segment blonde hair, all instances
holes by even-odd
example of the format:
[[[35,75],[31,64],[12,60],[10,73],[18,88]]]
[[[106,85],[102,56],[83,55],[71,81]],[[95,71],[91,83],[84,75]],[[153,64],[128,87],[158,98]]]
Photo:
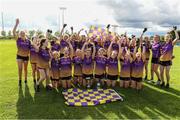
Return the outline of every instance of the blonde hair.
[[[64,40],[66,36],[67,37],[69,38],[69,35],[68,34],[64,34],[63,37]]]
[[[165,35],[169,35],[171,41],[173,39],[173,35],[169,32]]]
[[[101,48],[97,51],[101,51],[105,52],[107,51],[103,48]]]
[[[59,57],[59,52],[55,51],[52,52],[53,57]]]

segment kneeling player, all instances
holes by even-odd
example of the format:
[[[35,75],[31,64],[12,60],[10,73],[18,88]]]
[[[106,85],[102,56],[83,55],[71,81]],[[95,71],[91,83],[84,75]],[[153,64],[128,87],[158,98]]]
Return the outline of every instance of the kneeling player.
[[[97,87],[99,87],[101,82],[102,85],[104,85],[104,81],[101,80],[104,78],[105,78],[105,74],[106,66],[107,58],[103,55],[105,55],[105,49],[104,48],[101,48],[98,50],[98,54],[95,58],[95,78],[97,82]]]
[[[142,89],[142,81],[144,69],[145,61],[145,44],[143,44],[143,53],[139,52],[136,53],[136,49],[138,48],[135,48],[133,58],[132,66],[131,81],[132,79],[131,87],[136,89],[138,90]]]

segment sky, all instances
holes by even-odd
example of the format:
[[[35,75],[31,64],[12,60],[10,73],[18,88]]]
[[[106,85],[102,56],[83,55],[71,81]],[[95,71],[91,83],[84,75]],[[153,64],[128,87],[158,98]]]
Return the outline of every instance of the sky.
[[[29,30],[32,29],[39,29],[45,31],[48,29],[55,31],[59,30],[62,25],[62,11],[58,8],[62,7],[66,7],[64,15],[64,23],[67,23],[67,31],[72,25],[76,31],[82,28],[88,29],[90,25],[94,25],[104,27],[108,24],[121,26],[116,29],[116,32],[121,33],[127,32],[129,34],[140,34],[144,27],[148,27],[148,35],[155,34],[163,34],[169,30],[171,26],[176,25],[180,28],[180,0],[0,0],[0,8],[1,14],[3,11],[5,30],[10,30],[15,23],[15,19],[18,18],[20,19],[19,29]],[[114,31],[113,27],[111,27],[111,31]],[[0,27],[0,30],[2,30],[2,27]],[[0,23],[2,23],[1,19]]]

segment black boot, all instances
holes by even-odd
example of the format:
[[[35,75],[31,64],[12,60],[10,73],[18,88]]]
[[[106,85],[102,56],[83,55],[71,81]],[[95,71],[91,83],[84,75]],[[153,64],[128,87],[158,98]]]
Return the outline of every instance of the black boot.
[[[47,92],[48,91],[52,90],[52,87],[48,85],[46,87]]]
[[[145,80],[147,80],[147,74],[144,79]]]
[[[36,85],[36,92],[40,92],[40,85]]]
[[[169,88],[169,83],[167,83],[166,86],[166,88]]]
[[[164,87],[165,83],[163,81],[160,86],[163,87]]]
[[[25,80],[24,83],[27,84],[27,80]]]
[[[36,79],[33,80],[34,84],[36,84]]]
[[[20,79],[19,81],[19,85],[21,88],[22,84],[22,81]]]

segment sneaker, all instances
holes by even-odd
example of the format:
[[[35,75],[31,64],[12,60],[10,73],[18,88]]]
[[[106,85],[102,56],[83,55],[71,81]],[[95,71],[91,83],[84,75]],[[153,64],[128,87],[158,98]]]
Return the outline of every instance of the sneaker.
[[[22,81],[20,79],[19,81],[19,85],[21,88],[22,84]]]
[[[34,78],[34,84],[36,84],[36,80]]]
[[[40,78],[37,78],[37,80],[38,82]]]
[[[36,85],[36,92],[40,92],[40,85]]]
[[[47,84],[46,89],[47,91],[52,90],[52,87],[48,85]]]
[[[66,88],[62,88],[62,92],[66,92],[68,90]]]
[[[160,85],[161,81],[159,79],[156,83],[156,85]]]
[[[97,87],[100,87],[100,83],[97,83]]]
[[[137,89],[137,93],[140,93],[141,91],[141,89]]]
[[[168,88],[169,88],[169,83],[167,83],[165,87]]]
[[[157,83],[153,80],[150,82],[154,84]]]
[[[153,79],[151,79],[146,82],[150,83],[154,83]]]
[[[77,87],[80,88],[81,88],[81,86],[78,82]]]
[[[87,85],[87,88],[90,89],[90,85]]]
[[[147,80],[147,74],[144,79],[145,80]]]
[[[163,82],[159,85],[162,87],[164,87],[165,83]]]

